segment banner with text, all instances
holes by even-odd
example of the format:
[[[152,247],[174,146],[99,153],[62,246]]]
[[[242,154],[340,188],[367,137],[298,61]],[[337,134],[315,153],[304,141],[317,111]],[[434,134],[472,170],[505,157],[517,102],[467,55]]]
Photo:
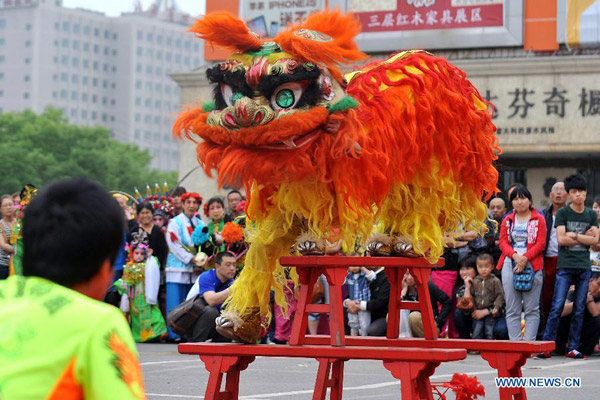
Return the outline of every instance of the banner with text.
[[[284,30],[289,24],[294,24],[300,22],[312,13],[322,10],[325,5],[325,0],[245,0],[243,3],[243,18],[250,29],[262,38],[273,37],[277,35],[280,30]]]
[[[353,12],[359,17],[364,32],[403,31],[422,30],[452,29],[503,26],[504,0],[348,0],[348,11]]]

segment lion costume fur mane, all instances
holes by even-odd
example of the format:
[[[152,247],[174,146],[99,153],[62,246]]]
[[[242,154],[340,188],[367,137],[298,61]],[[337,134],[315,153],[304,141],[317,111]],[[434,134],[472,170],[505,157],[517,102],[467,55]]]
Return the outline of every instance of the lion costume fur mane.
[[[484,232],[487,212],[482,200],[496,191],[497,172],[493,165],[499,151],[487,104],[461,70],[442,59],[421,51],[400,52],[343,76],[337,66],[366,58],[353,41],[361,28],[353,16],[327,10],[310,16],[305,22],[292,26],[272,39],[263,40],[252,34],[241,20],[225,12],[211,13],[198,20],[191,29],[199,38],[236,52],[207,75],[216,84],[215,102],[181,112],[175,123],[174,134],[197,141],[198,160],[208,175],[216,169],[219,186],[233,182],[243,182],[248,196],[247,217],[253,228],[244,269],[234,284],[226,305],[228,311],[241,315],[259,306],[261,316],[269,319],[269,292],[274,289],[276,302],[286,308],[282,286],[285,282],[284,272],[278,261],[280,256],[289,255],[296,238],[305,230],[326,239],[334,227],[346,250],[353,249],[357,238],[367,239],[377,226],[393,235],[410,238],[416,253],[434,262],[443,254],[444,234],[457,236],[459,227]],[[279,110],[266,86],[279,84],[306,90],[294,107]],[[325,126],[332,121],[340,125],[336,133],[330,133]],[[276,101],[290,99],[290,92],[277,93]],[[228,104],[222,94],[234,93]],[[308,91],[317,99],[308,99]]]

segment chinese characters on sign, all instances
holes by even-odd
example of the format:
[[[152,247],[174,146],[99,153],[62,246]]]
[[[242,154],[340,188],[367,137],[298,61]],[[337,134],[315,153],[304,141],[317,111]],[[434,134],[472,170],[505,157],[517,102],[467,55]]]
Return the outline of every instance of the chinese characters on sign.
[[[276,36],[279,31],[284,29],[290,24],[294,24],[302,21],[310,14],[324,9],[324,0],[248,0],[244,1],[243,17],[249,28],[263,38]]]
[[[496,120],[502,115],[504,122],[517,121],[528,122],[531,111],[536,109],[546,117],[555,116],[561,119],[571,116],[582,118],[589,118],[600,115],[600,90],[582,88],[578,91],[564,89],[553,86],[549,90],[531,89],[524,87],[509,89],[504,93],[492,91],[488,89],[482,92],[482,97],[493,105],[492,119]],[[557,129],[553,126],[531,126],[530,122],[528,126],[508,127],[497,127],[497,135],[504,135],[555,134]],[[497,105],[500,103],[499,99],[504,96],[509,99],[507,110],[499,110]],[[543,100],[536,102],[531,97],[539,91],[543,96]]]
[[[354,10],[351,1],[348,11],[354,11],[359,18],[363,27],[363,32],[424,30],[503,26],[503,15],[504,5],[502,0],[463,0],[459,1],[453,0],[397,0],[396,9],[390,10],[388,6],[384,11],[374,6],[371,10],[367,10],[364,4]]]

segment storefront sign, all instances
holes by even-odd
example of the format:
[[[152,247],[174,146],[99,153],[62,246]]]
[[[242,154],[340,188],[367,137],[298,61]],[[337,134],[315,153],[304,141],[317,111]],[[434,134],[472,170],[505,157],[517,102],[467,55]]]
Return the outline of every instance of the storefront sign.
[[[500,27],[504,25],[503,16],[504,0],[371,0],[349,0],[348,11],[354,12],[359,18],[363,27],[363,32],[402,31],[446,29],[457,29],[481,27]]]

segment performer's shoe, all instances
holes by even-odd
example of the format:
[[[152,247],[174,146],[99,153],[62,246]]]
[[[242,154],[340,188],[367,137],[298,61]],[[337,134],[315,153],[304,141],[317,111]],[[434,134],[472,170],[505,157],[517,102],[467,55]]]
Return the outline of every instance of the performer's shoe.
[[[239,316],[231,312],[225,311],[215,320],[216,324],[216,331],[223,336],[241,343],[252,344],[256,344],[260,337],[261,329],[262,331],[260,314],[258,307],[250,310],[242,316]]]
[[[296,248],[300,254],[305,255],[323,255],[326,253],[327,245],[326,241],[324,239],[320,239],[315,235],[309,232],[303,232],[296,240]]]
[[[378,233],[371,236],[367,244],[366,249],[367,253],[372,256],[391,256],[393,249],[392,243],[392,239],[389,235],[385,234]]]

